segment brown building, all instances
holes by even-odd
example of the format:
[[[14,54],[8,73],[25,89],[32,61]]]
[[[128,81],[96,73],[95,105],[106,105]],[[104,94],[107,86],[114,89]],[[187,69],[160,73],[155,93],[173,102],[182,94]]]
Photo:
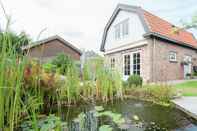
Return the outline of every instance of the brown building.
[[[140,75],[145,81],[155,82],[159,81],[178,80],[188,78],[186,77],[194,72],[193,68],[197,66],[197,41],[193,35],[193,34],[185,30],[181,29],[162,19],[146,11],[140,7],[119,4],[115,10],[106,26],[104,31],[103,38],[101,46],[101,51],[103,51],[106,59],[106,63],[109,67],[117,69],[122,75],[123,79],[127,79],[129,75],[136,74]]]
[[[73,59],[77,61],[81,60],[80,59],[81,53],[82,55],[81,51],[74,46],[68,42],[66,41],[62,38],[58,36],[53,36],[48,38],[34,43],[27,46],[21,48],[27,53],[27,54],[30,58],[34,58],[40,60],[42,62],[46,62],[50,60],[56,56],[61,53],[65,53],[64,54],[69,56]]]

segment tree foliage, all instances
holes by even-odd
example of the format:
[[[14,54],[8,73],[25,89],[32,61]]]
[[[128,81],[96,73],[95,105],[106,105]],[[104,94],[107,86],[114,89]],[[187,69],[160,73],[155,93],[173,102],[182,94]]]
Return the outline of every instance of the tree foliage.
[[[73,62],[73,60],[68,56],[63,53],[61,53],[56,56],[58,57],[56,57],[52,60],[52,64],[56,66],[56,68],[60,69],[59,70],[59,73],[64,75],[67,74],[69,67],[74,65]]]
[[[18,34],[12,31],[8,31],[4,32],[1,32],[0,35],[0,52],[2,52],[3,48],[4,47],[6,51],[10,50],[11,49],[17,53],[21,54],[22,53],[22,49],[21,47],[26,45],[30,43],[31,39],[29,37],[25,32],[20,32],[22,33]],[[5,39],[9,40],[9,44],[4,45],[2,44],[6,42],[4,42],[5,40]],[[3,37],[6,35],[8,37]]]

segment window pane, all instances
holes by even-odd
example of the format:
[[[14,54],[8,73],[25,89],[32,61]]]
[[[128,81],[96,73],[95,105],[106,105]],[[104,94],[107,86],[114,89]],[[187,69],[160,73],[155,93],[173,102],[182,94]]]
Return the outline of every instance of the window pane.
[[[141,69],[140,62],[140,53],[134,53],[133,56],[133,74],[137,74],[140,75],[140,67]]]
[[[135,65],[133,65],[133,69],[136,70],[137,68],[137,66]]]
[[[133,64],[136,64],[137,63],[136,59],[133,59]]]
[[[122,25],[122,32],[123,36],[124,36],[128,35],[129,31],[129,25],[128,20],[127,20],[123,22]]]
[[[135,52],[133,55],[133,56],[135,59],[137,55],[136,54]]]
[[[137,69],[140,70],[140,65],[137,65]]]
[[[124,75],[130,75],[130,55],[125,55],[124,58]]]
[[[115,28],[115,39],[120,39],[120,25],[116,25]]]
[[[137,53],[137,57],[140,58],[140,53]]]
[[[140,63],[140,58],[138,58],[137,61],[137,63]]]

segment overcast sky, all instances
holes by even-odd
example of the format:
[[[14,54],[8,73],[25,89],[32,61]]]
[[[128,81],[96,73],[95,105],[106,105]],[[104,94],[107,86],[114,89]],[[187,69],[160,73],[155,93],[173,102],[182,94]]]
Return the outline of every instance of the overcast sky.
[[[2,0],[5,7],[6,11],[12,18],[12,29],[17,32],[24,31],[28,34],[35,40],[36,40],[40,31],[46,28],[46,30],[41,35],[40,39],[45,38],[49,36],[55,35],[59,35],[76,46],[80,48],[84,48],[88,50],[93,50],[98,52],[100,47],[102,36],[103,31],[106,24],[113,12],[118,3],[122,3],[132,5],[140,6],[145,9],[171,22],[176,25],[181,25],[181,20],[187,21],[196,13],[197,15],[197,0],[133,0]],[[5,20],[3,17],[2,8],[0,11],[0,23],[1,29],[5,25]],[[195,33],[195,34],[197,38],[197,33]]]

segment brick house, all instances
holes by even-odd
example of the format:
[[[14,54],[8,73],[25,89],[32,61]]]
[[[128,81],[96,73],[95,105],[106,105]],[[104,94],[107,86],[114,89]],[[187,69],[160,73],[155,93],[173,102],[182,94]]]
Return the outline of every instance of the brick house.
[[[197,66],[197,41],[193,35],[193,34],[184,30],[180,30],[174,33],[173,30],[177,30],[178,28],[170,23],[150,13],[139,7],[119,4],[116,8],[106,26],[104,30],[101,47],[100,50],[104,52],[105,57],[106,65],[119,71],[122,75],[123,79],[127,79],[129,75],[136,74],[140,75],[144,81],[148,82],[152,82],[172,80],[178,80],[186,78],[190,74],[192,73],[194,66]]]
[[[59,54],[59,53],[63,53],[69,56],[74,60],[79,61],[80,59],[81,54],[82,54],[80,50],[68,42],[66,41],[62,38],[56,35],[40,41],[36,42],[33,44],[28,45],[24,47],[22,47],[22,50],[26,52],[28,57],[37,59],[41,61],[42,62],[46,62],[50,60]]]

